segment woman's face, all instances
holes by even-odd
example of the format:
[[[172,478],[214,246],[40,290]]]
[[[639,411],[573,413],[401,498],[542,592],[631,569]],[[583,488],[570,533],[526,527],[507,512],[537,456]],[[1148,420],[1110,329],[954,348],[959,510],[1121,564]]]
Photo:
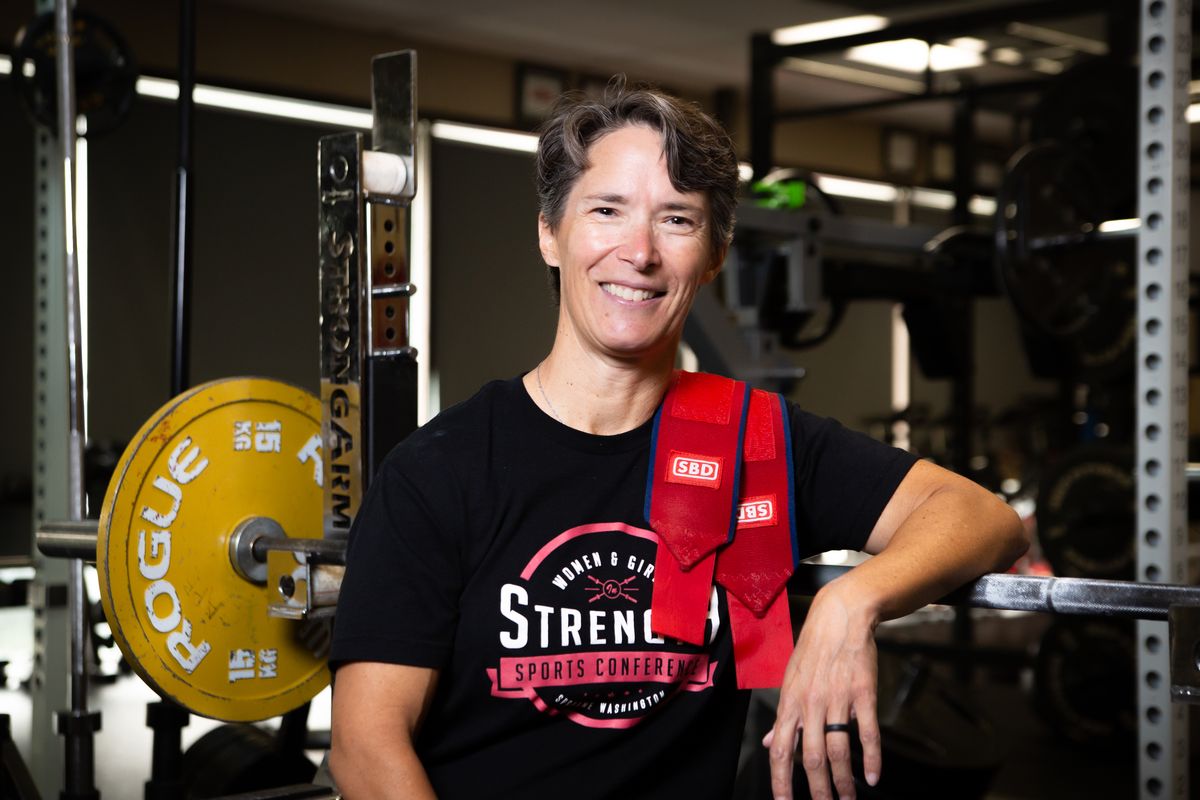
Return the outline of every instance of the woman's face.
[[[558,336],[571,336],[586,352],[624,361],[675,350],[698,286],[713,280],[723,260],[711,251],[708,198],[701,192],[681,192],[671,186],[660,133],[648,127],[631,124],[605,135],[589,148],[590,166],[582,173],[567,198],[557,231],[551,231],[543,218],[539,219],[539,245],[546,264],[560,269],[561,299]]]

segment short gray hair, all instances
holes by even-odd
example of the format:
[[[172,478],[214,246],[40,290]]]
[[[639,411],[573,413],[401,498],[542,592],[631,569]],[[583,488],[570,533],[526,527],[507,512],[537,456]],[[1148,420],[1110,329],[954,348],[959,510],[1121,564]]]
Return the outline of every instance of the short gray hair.
[[[587,98],[576,92],[562,96],[541,129],[536,161],[536,185],[540,212],[553,232],[563,217],[565,201],[582,173],[589,167],[588,151],[602,136],[629,125],[646,125],[662,134],[668,175],[674,188],[682,192],[703,192],[708,199],[710,244],[714,258],[732,240],[738,180],[738,162],[730,137],[719,124],[697,106],[645,85],[628,86],[623,75],[612,78],[601,98]],[[560,278],[558,269],[550,268],[549,275],[556,302],[559,296]]]

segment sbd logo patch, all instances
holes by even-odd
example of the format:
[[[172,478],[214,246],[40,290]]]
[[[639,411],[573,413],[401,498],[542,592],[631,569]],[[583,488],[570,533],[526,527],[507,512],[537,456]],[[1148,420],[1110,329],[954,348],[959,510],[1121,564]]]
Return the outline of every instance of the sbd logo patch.
[[[748,498],[738,504],[737,523],[738,528],[748,528],[772,525],[776,522],[775,509],[775,494]]]
[[[716,488],[720,487],[723,459],[718,456],[705,456],[673,450],[669,455],[666,481],[670,482]]]

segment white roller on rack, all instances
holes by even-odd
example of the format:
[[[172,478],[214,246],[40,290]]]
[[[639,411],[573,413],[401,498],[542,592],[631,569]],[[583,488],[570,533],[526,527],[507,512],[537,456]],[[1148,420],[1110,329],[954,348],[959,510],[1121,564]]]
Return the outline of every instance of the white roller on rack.
[[[362,179],[364,189],[371,194],[398,196],[403,194],[409,179],[409,169],[403,156],[377,151],[364,150],[362,154]]]

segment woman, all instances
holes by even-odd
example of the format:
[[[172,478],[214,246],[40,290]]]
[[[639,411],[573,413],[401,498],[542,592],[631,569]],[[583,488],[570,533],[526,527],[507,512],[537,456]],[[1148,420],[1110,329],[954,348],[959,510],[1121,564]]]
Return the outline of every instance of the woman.
[[[726,593],[713,590],[701,644],[658,636],[650,611],[658,537],[647,525],[645,505],[654,417],[671,383],[675,355],[696,290],[717,276],[732,234],[738,163],[726,134],[699,110],[657,92],[614,85],[602,101],[565,101],[544,128],[538,154],[539,246],[561,298],[551,353],[523,377],[487,385],[474,398],[441,414],[390,455],[355,522],[335,632],[332,772],[346,797],[571,797],[730,796],[748,694],[735,688]],[[879,555],[818,592],[784,674],[776,725],[768,737],[775,795],[790,797],[793,758],[801,758],[814,797],[853,797],[849,759],[851,734],[861,737],[867,781],[875,783],[881,771],[873,630],[881,620],[910,612],[985,571],[1010,564],[1026,545],[1017,517],[990,494],[964,479],[789,406],[786,416],[794,451],[795,510],[803,556],[828,549],[862,549]]]

